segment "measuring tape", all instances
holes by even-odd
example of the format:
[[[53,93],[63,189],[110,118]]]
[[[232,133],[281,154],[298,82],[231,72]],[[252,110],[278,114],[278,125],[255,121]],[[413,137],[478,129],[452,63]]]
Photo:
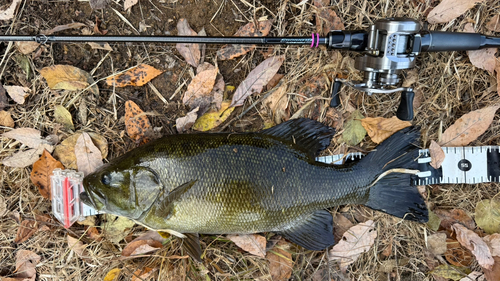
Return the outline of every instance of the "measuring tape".
[[[428,149],[419,150],[418,167],[420,171],[416,176],[412,176],[412,183],[416,185],[449,184],[473,184],[489,182],[500,182],[500,146],[481,146],[477,147],[442,147],[445,154],[445,158],[440,169],[435,169],[430,165],[431,159]],[[320,162],[340,165],[344,161],[355,161],[362,158],[364,154],[356,152],[348,154],[344,159],[344,154],[319,157],[315,159]]]
[[[500,146],[482,146],[478,147],[442,147],[445,154],[445,159],[440,168],[436,169],[430,166],[431,158],[428,149],[419,150],[418,165],[420,173],[412,176],[412,184],[417,185],[446,184],[474,184],[488,182],[500,182]],[[52,208],[55,216],[67,229],[76,221],[84,219],[84,217],[99,214],[96,210],[80,201],[79,195],[83,190],[83,173],[74,171],[55,169],[51,177],[52,191]],[[343,154],[319,157],[315,160],[328,164],[341,165],[346,162],[359,160],[365,155],[359,152],[349,153],[345,158]]]

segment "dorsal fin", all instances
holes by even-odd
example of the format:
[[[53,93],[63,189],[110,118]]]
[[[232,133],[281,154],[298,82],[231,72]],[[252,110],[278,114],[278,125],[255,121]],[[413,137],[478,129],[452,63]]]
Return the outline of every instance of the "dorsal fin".
[[[263,134],[271,135],[294,143],[299,147],[308,152],[312,157],[316,157],[320,152],[328,147],[332,138],[335,133],[335,129],[314,120],[305,118],[298,119],[292,119],[268,129],[262,131]]]

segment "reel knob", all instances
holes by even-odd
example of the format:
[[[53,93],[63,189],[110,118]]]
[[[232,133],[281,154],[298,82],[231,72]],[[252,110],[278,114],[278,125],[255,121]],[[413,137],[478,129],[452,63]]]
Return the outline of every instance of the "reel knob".
[[[413,103],[415,93],[414,93],[412,89],[408,89],[401,92],[401,97],[400,104],[397,110],[396,115],[400,120],[406,121],[410,121],[414,118]]]

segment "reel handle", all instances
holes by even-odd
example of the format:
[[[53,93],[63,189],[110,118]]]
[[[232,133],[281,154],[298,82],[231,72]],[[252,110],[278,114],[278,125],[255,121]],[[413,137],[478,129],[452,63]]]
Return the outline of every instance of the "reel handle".
[[[411,88],[410,89],[402,91],[401,93],[401,97],[400,104],[397,110],[396,115],[400,120],[407,121],[411,121],[414,117],[413,104],[414,96],[415,94]]]
[[[341,105],[340,97],[339,92],[342,85],[342,82],[338,81],[334,81],[334,82],[332,85],[331,92],[331,96],[330,107],[334,107],[335,108]]]

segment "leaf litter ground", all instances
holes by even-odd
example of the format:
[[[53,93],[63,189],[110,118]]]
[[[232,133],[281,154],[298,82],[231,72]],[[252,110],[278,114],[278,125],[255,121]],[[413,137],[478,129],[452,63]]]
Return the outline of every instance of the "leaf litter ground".
[[[223,236],[201,236],[204,261],[202,265],[194,264],[181,249],[178,239],[166,238],[159,250],[131,257],[121,256],[122,250],[134,240],[147,232],[142,226],[134,226],[111,217],[98,217],[96,221],[79,223],[67,231],[47,215],[51,213],[50,205],[30,179],[32,167],[16,168],[2,166],[0,197],[0,276],[34,278],[34,269],[39,280],[108,280],[111,272],[121,280],[138,280],[151,277],[160,280],[223,280],[227,279],[292,280],[438,280],[449,275],[430,274],[443,269],[444,263],[451,263],[453,276],[465,277],[469,272],[482,270],[470,251],[461,246],[450,226],[459,222],[483,237],[496,229],[487,223],[500,191],[498,184],[428,186],[424,190],[430,209],[454,218],[444,226],[438,222],[437,233],[446,233],[450,246],[444,256],[435,255],[427,248],[426,237],[436,233],[427,226],[408,222],[359,206],[346,206],[330,209],[336,220],[335,237],[340,237],[353,226],[372,220],[376,223],[377,237],[368,252],[361,254],[343,274],[338,264],[326,262],[331,259],[326,252],[307,251],[283,240],[267,249],[267,259],[251,255]],[[182,99],[196,72],[181,56],[175,46],[144,44],[111,44],[112,53],[83,44],[54,44],[46,47],[26,43],[10,49],[3,43],[0,50],[5,59],[2,63],[2,84],[30,89],[15,97],[0,89],[0,110],[11,117],[16,128],[30,128],[40,130],[44,139],[50,135],[57,135],[60,143],[72,138],[52,154],[67,167],[77,168],[73,149],[82,132],[88,132],[106,161],[140,145],[141,141],[131,137],[125,123],[126,100],[134,101],[150,123],[150,138],[177,133],[176,120],[194,109],[183,104]],[[166,1],[140,2],[132,7],[130,13],[125,13],[122,1],[93,12],[88,2],[29,2],[19,7],[17,17],[2,28],[2,34],[37,34],[44,30],[66,29],[58,34],[89,34],[96,30],[108,30],[108,34],[134,35],[133,25],[143,34],[176,35],[178,19],[186,18],[192,29],[198,32],[204,28],[209,36],[232,35],[249,22],[273,20],[270,35],[308,36],[325,28],[325,18],[331,18],[338,24],[339,18],[346,29],[366,29],[369,23],[381,17],[402,16],[424,19],[437,2],[381,3],[348,0],[331,7],[328,1],[291,1],[258,1],[254,2],[224,1]],[[205,56],[199,58],[216,66],[226,85],[237,88],[250,72],[270,56],[286,55],[278,74],[285,74],[276,87],[286,88],[287,94],[278,93],[280,102],[286,101],[279,114],[259,104],[248,111],[250,106],[273,94],[273,88],[249,95],[243,106],[225,111],[225,119],[212,107],[210,122],[194,123],[193,128],[210,128],[214,131],[239,132],[256,131],[294,116],[311,117],[341,130],[357,108],[365,118],[393,117],[399,99],[393,95],[366,96],[345,87],[340,94],[344,105],[341,109],[328,109],[328,84],[334,75],[347,76],[351,79],[360,79],[361,74],[353,69],[355,54],[296,47],[257,47],[244,55],[231,60],[217,60],[216,55],[221,46],[206,46]],[[416,117],[412,124],[422,127],[422,147],[429,147],[432,140],[441,143],[441,134],[463,115],[475,110],[498,105],[496,76],[470,63],[467,52],[423,54],[417,61],[417,72],[405,72],[416,89]],[[450,25],[430,25],[437,30],[462,31],[467,23],[473,23],[476,31],[492,34],[487,28],[500,7],[482,3],[463,13]],[[93,79],[70,84],[77,90],[52,90],[38,71],[55,65],[71,65],[88,73]],[[144,63],[164,72],[144,86],[120,88],[106,85],[105,80],[113,75]],[[499,120],[496,114],[490,126],[469,145],[499,145]],[[28,147],[9,138],[0,138],[0,161]],[[56,106],[63,106],[71,113],[74,129],[55,119]],[[118,243],[109,242],[119,238],[103,236],[103,227],[121,227],[126,230]],[[327,152],[347,151],[340,132]],[[355,144],[356,150],[368,151],[376,145],[367,136]],[[33,257],[26,275],[17,275],[22,262],[21,254]],[[477,227],[468,218],[484,213],[485,217]],[[233,96],[233,91],[223,91],[224,104],[228,104]],[[12,125],[9,118],[1,118],[9,121],[0,128],[0,133],[7,132]],[[101,137],[109,144],[105,149],[95,142]],[[322,81],[306,87],[304,81]],[[98,96],[91,83],[95,82],[99,90]],[[492,276],[500,269],[493,269],[487,273]],[[274,239],[265,233],[269,245]],[[102,23],[96,28],[96,16]],[[84,91],[78,89],[92,87]]]

